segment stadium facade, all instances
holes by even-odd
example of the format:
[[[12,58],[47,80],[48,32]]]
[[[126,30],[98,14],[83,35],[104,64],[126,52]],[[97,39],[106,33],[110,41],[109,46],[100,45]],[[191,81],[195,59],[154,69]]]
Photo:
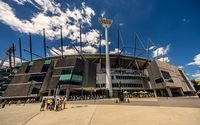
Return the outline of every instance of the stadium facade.
[[[105,55],[99,54],[83,54],[83,56],[75,55],[57,56],[37,59],[29,62],[17,63],[14,69],[13,68],[14,73],[5,75],[7,71],[1,71],[2,76],[0,87],[2,99],[13,98],[41,97],[45,96],[66,95],[81,95],[91,93],[99,94],[108,95],[108,91],[106,87],[106,59]],[[151,60],[144,58],[124,55],[114,54],[110,54],[111,80],[112,84],[113,96],[117,97],[119,91],[137,92],[141,91],[154,92],[158,96],[179,96],[190,95],[194,94],[195,90],[191,83],[186,74],[182,69],[172,65],[159,61],[155,60]]]

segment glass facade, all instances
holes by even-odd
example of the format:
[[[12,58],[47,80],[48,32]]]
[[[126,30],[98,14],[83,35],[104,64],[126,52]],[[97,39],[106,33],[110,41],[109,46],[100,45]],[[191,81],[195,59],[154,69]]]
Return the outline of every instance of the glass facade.
[[[45,60],[45,63],[44,64],[50,65],[51,64],[51,60]]]
[[[83,77],[82,73],[77,71],[73,69],[66,69],[62,70],[59,80],[60,84],[71,84],[78,85],[82,84],[83,78]]]

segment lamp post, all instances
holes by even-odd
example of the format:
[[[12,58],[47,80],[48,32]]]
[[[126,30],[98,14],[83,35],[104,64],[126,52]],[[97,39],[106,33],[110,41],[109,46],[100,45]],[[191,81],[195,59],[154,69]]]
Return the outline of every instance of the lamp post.
[[[113,93],[111,79],[110,64],[109,50],[108,39],[108,29],[111,25],[112,24],[112,20],[104,18],[99,18],[99,23],[105,28],[105,32],[106,46],[106,88],[108,89],[109,93],[109,97],[113,98],[111,97],[113,97]]]

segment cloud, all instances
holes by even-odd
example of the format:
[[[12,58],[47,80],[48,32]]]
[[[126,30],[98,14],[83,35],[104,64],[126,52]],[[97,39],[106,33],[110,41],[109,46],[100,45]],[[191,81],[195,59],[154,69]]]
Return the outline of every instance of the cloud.
[[[162,57],[157,60],[167,63],[171,61],[170,60],[169,57]]]
[[[105,10],[100,14],[102,18],[103,17],[104,17],[106,13]]]
[[[122,51],[117,48],[116,48],[112,51],[110,51],[110,54],[117,54],[119,52],[120,53]]]
[[[65,10],[61,10],[60,8],[60,4],[53,2],[55,1],[49,0],[51,1],[45,0],[34,0],[35,6],[39,7],[42,11],[37,13],[33,13],[33,16],[28,20],[24,20],[17,17],[14,9],[6,3],[2,1],[0,1],[0,21],[5,24],[10,26],[13,30],[25,33],[29,33],[30,32],[34,34],[42,35],[42,29],[45,28],[46,30],[46,34],[47,38],[52,40],[53,38],[59,39],[60,29],[59,30],[61,24],[63,27],[63,36],[68,38],[72,40],[75,40],[77,32],[79,32],[79,26],[81,21],[82,25],[87,25],[91,26],[91,20],[95,13],[89,6],[86,6],[83,2],[81,8],[74,8],[70,10],[69,8]],[[23,6],[25,2],[31,3],[33,4],[32,0],[16,0],[14,1]],[[51,13],[51,16],[47,14],[47,12]]]
[[[78,54],[77,51],[75,49],[71,48],[69,46],[63,46],[63,53],[64,55],[74,55],[74,54]],[[53,56],[57,56],[57,54],[56,53],[58,53],[59,55],[61,55],[61,48],[58,49],[53,47],[51,48],[52,50],[50,50],[51,55],[53,55]],[[54,52],[54,51],[56,51]],[[53,51],[52,51],[53,50]],[[55,53],[56,52],[56,53]]]
[[[119,26],[123,26],[124,24],[125,23],[120,23]]]
[[[177,66],[178,68],[183,69],[185,67],[181,66]]]
[[[153,51],[152,54],[153,58],[157,57],[163,55],[161,56],[166,55],[170,48],[170,44],[169,44],[165,47],[160,47]]]
[[[39,9],[39,12],[35,13],[33,13],[33,16],[29,19],[21,19],[18,17],[16,15],[17,10],[11,7],[8,3],[1,1],[0,2],[0,22],[1,22],[11,27],[13,30],[25,33],[30,33],[43,36],[42,29],[45,28],[46,30],[46,37],[50,40],[56,39],[60,39],[60,26],[62,26],[63,36],[64,38],[68,38],[71,42],[73,44],[79,43],[80,41],[80,22],[83,28],[88,25],[90,28],[82,30],[82,39],[83,51],[88,53],[90,52],[92,53],[97,52],[97,48],[99,45],[99,30],[91,28],[92,24],[91,21],[95,14],[95,12],[92,8],[88,6],[83,2],[81,3],[81,7],[79,8],[73,7],[68,7],[67,9],[63,8],[61,10],[61,4],[57,3],[53,0],[13,0],[22,7],[26,4],[24,3],[30,4]],[[70,46],[65,46],[65,53],[68,54],[76,53],[73,48],[68,47]],[[56,51],[57,49],[59,52],[59,48],[51,48]],[[103,16],[105,15],[105,11],[102,12]],[[105,45],[102,39],[102,46]],[[53,54],[52,50],[51,52],[50,50],[51,54]]]
[[[10,60],[6,59],[3,64],[3,67],[9,67],[9,61]],[[16,64],[20,62],[20,58],[16,57],[15,58],[15,62]],[[13,56],[11,59],[12,59],[12,66],[14,66],[13,60]],[[2,61],[3,60],[0,60],[0,64]]]
[[[200,54],[198,54],[194,57],[193,61],[194,59],[194,61],[187,64],[188,65],[195,65],[200,67]]]
[[[9,65],[9,63],[7,59],[3,64],[2,67],[8,67]],[[0,60],[0,64],[2,61],[3,60]]]
[[[63,55],[78,55],[79,54],[75,49],[75,48],[71,48],[70,46],[63,46]],[[87,53],[96,53],[97,51],[98,50],[94,47],[90,45],[82,47],[82,52]],[[59,53],[57,54],[61,55],[61,48],[59,47],[58,49],[54,47],[52,47],[50,51],[51,55],[56,56],[58,55],[55,53]],[[76,46],[76,49],[78,49],[79,53],[80,51],[80,47],[78,46]]]
[[[106,40],[102,39],[101,42],[101,46],[105,46],[106,44]],[[109,40],[108,44],[110,45],[111,43]]]
[[[153,46],[149,47],[149,50],[153,50],[155,47],[156,46]]]
[[[200,72],[199,71],[192,75],[193,78],[195,78],[195,80],[200,80]]]
[[[94,47],[90,45],[83,47],[82,50],[83,52],[88,53],[96,53],[97,51],[98,50]]]

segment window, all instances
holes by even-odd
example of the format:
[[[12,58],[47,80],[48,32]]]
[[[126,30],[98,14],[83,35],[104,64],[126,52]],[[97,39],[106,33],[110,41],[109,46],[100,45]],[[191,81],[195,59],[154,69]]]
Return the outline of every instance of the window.
[[[138,83],[125,83],[121,84],[117,83],[113,83],[112,86],[114,88],[121,88],[119,87],[128,88],[141,88],[144,86],[142,84]]]
[[[126,79],[124,80],[129,79],[143,79],[143,77],[133,76],[116,76],[116,79]]]
[[[64,69],[63,71],[62,69],[61,75],[67,74],[71,74],[72,73],[72,69]]]
[[[49,65],[48,64],[44,64],[42,69],[41,72],[47,72],[49,68]]]
[[[26,69],[25,73],[28,73],[30,70],[31,66],[28,66]]]
[[[161,70],[161,72],[165,81],[168,82],[173,82],[173,81],[169,72]]]
[[[96,84],[96,87],[99,88],[104,88],[105,86],[105,84]]]
[[[183,71],[182,70],[178,70],[182,77],[186,83],[186,85],[190,88],[188,89],[193,90],[192,86],[191,85],[187,79],[187,77],[185,76]]]
[[[34,84],[33,90],[32,90],[31,94],[38,94],[40,90],[41,86],[41,84]]]
[[[155,80],[156,84],[164,82],[163,78],[159,78]]]
[[[43,82],[43,81],[45,77],[44,75],[31,75],[31,78],[30,76],[29,81],[42,82]]]
[[[61,85],[62,84],[69,84],[80,85],[82,83],[83,79],[83,74],[77,70],[73,69],[66,69],[62,70],[59,80]]]

